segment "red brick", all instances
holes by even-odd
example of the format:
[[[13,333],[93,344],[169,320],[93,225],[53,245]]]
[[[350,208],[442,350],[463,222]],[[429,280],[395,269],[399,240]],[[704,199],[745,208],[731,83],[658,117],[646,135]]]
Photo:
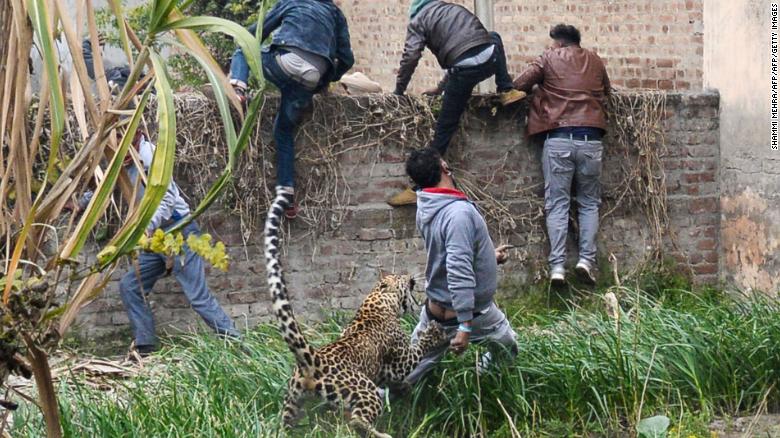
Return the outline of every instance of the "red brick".
[[[696,248],[700,250],[712,250],[716,248],[717,248],[717,241],[716,241],[712,239],[703,239],[705,240],[701,240],[697,243]]]
[[[685,181],[688,183],[709,182],[713,182],[717,179],[714,171],[708,171],[706,172],[690,173],[684,175]]]
[[[650,80],[646,79],[641,81],[641,87],[644,88],[654,89],[658,87],[658,81],[656,80]]]
[[[694,266],[693,269],[694,273],[698,275],[714,274],[718,274],[718,264],[707,263],[709,264],[705,264]]]
[[[631,88],[640,88],[641,84],[641,81],[638,79],[630,79],[626,81],[626,87]]]
[[[714,213],[718,212],[719,203],[716,199],[708,198],[703,199],[694,199],[689,202],[689,212],[693,214],[705,213],[707,212]]]
[[[696,252],[689,254],[687,261],[683,261],[682,263],[690,263],[691,265],[695,265],[700,263],[703,261],[703,257],[701,253],[697,252]]]

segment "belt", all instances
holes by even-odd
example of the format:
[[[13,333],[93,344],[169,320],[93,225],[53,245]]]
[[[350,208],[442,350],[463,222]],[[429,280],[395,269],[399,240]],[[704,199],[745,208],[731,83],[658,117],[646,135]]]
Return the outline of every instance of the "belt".
[[[491,57],[491,58],[484,62],[484,63],[477,65],[457,67],[453,67],[448,70],[449,73],[453,74],[457,74],[457,73],[466,71],[479,69],[488,64],[492,62],[495,62],[495,57]]]
[[[584,135],[568,133],[548,133],[545,139],[550,139],[563,138],[572,140],[577,141],[601,141],[602,137],[601,135]]]

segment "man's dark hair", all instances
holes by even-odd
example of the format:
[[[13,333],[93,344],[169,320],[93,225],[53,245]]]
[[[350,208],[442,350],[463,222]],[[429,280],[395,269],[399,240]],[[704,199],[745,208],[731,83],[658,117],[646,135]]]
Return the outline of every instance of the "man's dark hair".
[[[550,37],[555,40],[560,41],[571,44],[575,44],[579,45],[581,41],[581,35],[579,30],[575,27],[571,25],[563,24],[558,24],[553,27],[550,31]]]
[[[406,172],[416,184],[422,188],[428,188],[437,186],[441,180],[441,154],[435,149],[427,146],[426,148],[418,149],[411,152],[406,162]]]

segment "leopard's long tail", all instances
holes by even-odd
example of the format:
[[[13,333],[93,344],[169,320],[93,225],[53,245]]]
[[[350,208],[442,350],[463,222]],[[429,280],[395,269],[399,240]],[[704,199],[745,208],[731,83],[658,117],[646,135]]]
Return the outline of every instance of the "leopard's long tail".
[[[277,188],[275,198],[269,210],[265,225],[265,254],[268,286],[272,299],[272,309],[278,321],[281,333],[293,354],[300,369],[304,373],[315,364],[315,355],[314,350],[307,342],[296,320],[288,298],[286,285],[280,260],[280,229],[282,217],[286,208],[292,203],[293,194],[283,188]]]

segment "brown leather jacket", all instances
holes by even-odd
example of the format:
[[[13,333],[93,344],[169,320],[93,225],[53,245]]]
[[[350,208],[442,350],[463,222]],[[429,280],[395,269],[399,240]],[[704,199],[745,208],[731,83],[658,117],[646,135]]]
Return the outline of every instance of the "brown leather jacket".
[[[515,88],[530,93],[534,85],[538,85],[538,89],[533,93],[528,123],[528,134],[533,135],[561,127],[592,127],[606,129],[605,99],[610,90],[610,83],[603,60],[593,52],[575,45],[565,47],[548,49],[523,72],[514,82]]]
[[[409,23],[405,45],[397,77],[396,94],[404,94],[426,46],[436,55],[440,67],[447,70],[454,65],[456,60],[468,50],[481,45],[492,43],[490,35],[476,16],[467,9],[459,5],[438,1],[432,1],[421,9]]]

